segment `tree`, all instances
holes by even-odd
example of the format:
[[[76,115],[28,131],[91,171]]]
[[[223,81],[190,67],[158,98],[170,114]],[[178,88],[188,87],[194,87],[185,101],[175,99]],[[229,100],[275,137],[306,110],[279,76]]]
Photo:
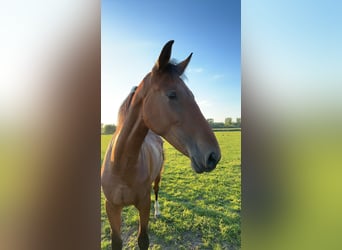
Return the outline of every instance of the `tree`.
[[[225,124],[222,122],[213,122],[215,123],[211,124],[211,127],[214,128],[224,128]]]
[[[212,118],[208,118],[207,120],[210,125],[212,125],[214,123],[214,119]]]
[[[236,123],[237,127],[241,127],[241,118],[236,118]]]
[[[113,134],[115,132],[116,128],[117,127],[113,124],[107,124],[104,126],[103,133],[106,134]]]
[[[227,127],[231,126],[232,124],[232,118],[231,117],[227,117],[226,119],[225,117],[225,124],[223,124]]]

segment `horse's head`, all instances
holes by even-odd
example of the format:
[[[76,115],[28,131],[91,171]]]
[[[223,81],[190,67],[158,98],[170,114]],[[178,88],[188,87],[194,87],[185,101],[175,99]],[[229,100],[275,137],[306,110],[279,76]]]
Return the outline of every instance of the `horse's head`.
[[[184,72],[191,58],[192,54],[185,60],[177,64],[169,63],[173,41],[169,41],[164,47],[151,73],[148,74],[143,81],[144,85],[149,87],[144,88],[143,115],[143,119],[146,126],[156,133],[163,137],[178,150],[190,158],[192,167],[197,173],[208,172],[215,168],[221,157],[219,145],[208,123],[202,114],[196,102],[192,93],[182,80],[181,76]]]

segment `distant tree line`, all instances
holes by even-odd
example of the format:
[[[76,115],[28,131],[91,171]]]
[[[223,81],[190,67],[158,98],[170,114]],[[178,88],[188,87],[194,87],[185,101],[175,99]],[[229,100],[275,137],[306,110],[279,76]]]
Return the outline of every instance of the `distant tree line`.
[[[113,124],[102,124],[101,122],[101,134],[113,134],[115,132],[116,128],[117,127]]]
[[[237,118],[235,122],[234,123],[231,117],[227,117],[226,119],[225,117],[225,122],[215,122],[214,119],[211,118],[207,119],[207,120],[209,124],[212,128],[241,128],[241,118]]]
[[[212,129],[213,128],[241,128],[241,118],[237,118],[235,122],[234,123],[231,117],[227,117],[226,119],[225,117],[225,122],[214,122],[214,119],[211,118],[207,119],[208,122]],[[115,132],[116,128],[117,127],[113,124],[105,124],[101,123],[101,134],[112,134]]]

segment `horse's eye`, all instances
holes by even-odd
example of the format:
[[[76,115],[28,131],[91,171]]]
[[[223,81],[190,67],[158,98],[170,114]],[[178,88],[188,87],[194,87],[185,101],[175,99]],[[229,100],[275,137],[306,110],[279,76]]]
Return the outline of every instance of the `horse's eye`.
[[[166,95],[167,95],[167,96],[170,100],[174,100],[178,98],[177,97],[176,91],[172,90],[170,91],[168,91]]]

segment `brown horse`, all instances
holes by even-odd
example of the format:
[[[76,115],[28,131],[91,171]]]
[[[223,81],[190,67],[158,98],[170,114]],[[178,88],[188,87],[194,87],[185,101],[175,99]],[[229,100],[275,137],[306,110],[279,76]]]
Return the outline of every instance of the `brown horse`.
[[[120,228],[121,224],[121,211],[124,206],[133,205],[138,209],[140,218],[138,238],[139,249],[148,249],[149,241],[147,230],[150,212],[151,199],[150,194],[153,181],[156,198],[155,209],[155,215],[159,214],[158,197],[158,188],[163,161],[163,152],[161,136],[182,153],[191,159],[191,166],[197,173],[208,172],[215,168],[221,157],[219,145],[212,131],[196,103],[193,95],[181,78],[191,58],[192,54],[185,60],[177,64],[170,63],[171,49],[174,41],[172,39],[164,46],[158,59],[151,72],[147,74],[138,87],[131,92],[121,107],[119,113],[117,130],[114,134],[103,161],[101,182],[103,191],[106,198],[106,210],[112,230],[112,249],[122,249],[122,244]]]

